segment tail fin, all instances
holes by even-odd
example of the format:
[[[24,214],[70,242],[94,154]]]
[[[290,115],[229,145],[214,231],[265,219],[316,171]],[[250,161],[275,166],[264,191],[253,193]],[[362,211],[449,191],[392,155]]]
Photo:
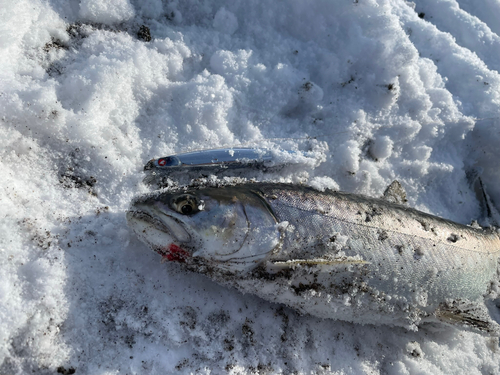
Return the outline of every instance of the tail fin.
[[[493,226],[500,227],[500,213],[496,208],[486,190],[485,184],[483,182],[480,176],[481,172],[475,169],[471,169],[466,173],[470,186],[475,191],[476,197],[480,203],[482,208],[483,216],[486,226]]]

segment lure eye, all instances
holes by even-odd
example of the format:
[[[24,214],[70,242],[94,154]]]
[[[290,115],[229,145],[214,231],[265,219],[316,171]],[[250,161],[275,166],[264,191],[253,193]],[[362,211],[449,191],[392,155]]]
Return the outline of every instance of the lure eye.
[[[202,205],[198,199],[194,195],[184,194],[177,197],[172,200],[171,205],[174,210],[181,214],[186,215],[194,214],[198,212],[202,209]]]

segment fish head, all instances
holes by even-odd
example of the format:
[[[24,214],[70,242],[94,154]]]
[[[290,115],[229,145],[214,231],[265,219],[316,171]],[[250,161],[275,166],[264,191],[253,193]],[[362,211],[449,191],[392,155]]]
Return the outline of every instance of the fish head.
[[[271,255],[281,242],[281,233],[275,217],[263,198],[246,187],[228,187],[196,189],[178,192],[159,192],[136,198],[127,214],[128,223],[139,238],[167,260],[197,265],[204,265],[227,272],[239,272],[250,271]]]

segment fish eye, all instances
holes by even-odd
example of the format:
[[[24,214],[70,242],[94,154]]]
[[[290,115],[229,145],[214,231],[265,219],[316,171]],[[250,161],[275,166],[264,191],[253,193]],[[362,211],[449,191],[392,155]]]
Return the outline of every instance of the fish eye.
[[[173,209],[179,213],[184,215],[188,215],[196,213],[200,211],[200,207],[202,210],[202,205],[198,199],[194,196],[189,194],[184,194],[177,197],[172,200],[171,205]]]

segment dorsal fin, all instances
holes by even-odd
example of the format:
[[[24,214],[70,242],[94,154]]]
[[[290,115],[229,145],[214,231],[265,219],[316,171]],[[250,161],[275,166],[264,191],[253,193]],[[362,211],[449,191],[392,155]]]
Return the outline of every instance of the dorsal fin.
[[[400,204],[405,204],[407,203],[406,192],[405,190],[399,182],[400,181],[394,180],[386,189],[383,194],[382,198],[390,202]]]

